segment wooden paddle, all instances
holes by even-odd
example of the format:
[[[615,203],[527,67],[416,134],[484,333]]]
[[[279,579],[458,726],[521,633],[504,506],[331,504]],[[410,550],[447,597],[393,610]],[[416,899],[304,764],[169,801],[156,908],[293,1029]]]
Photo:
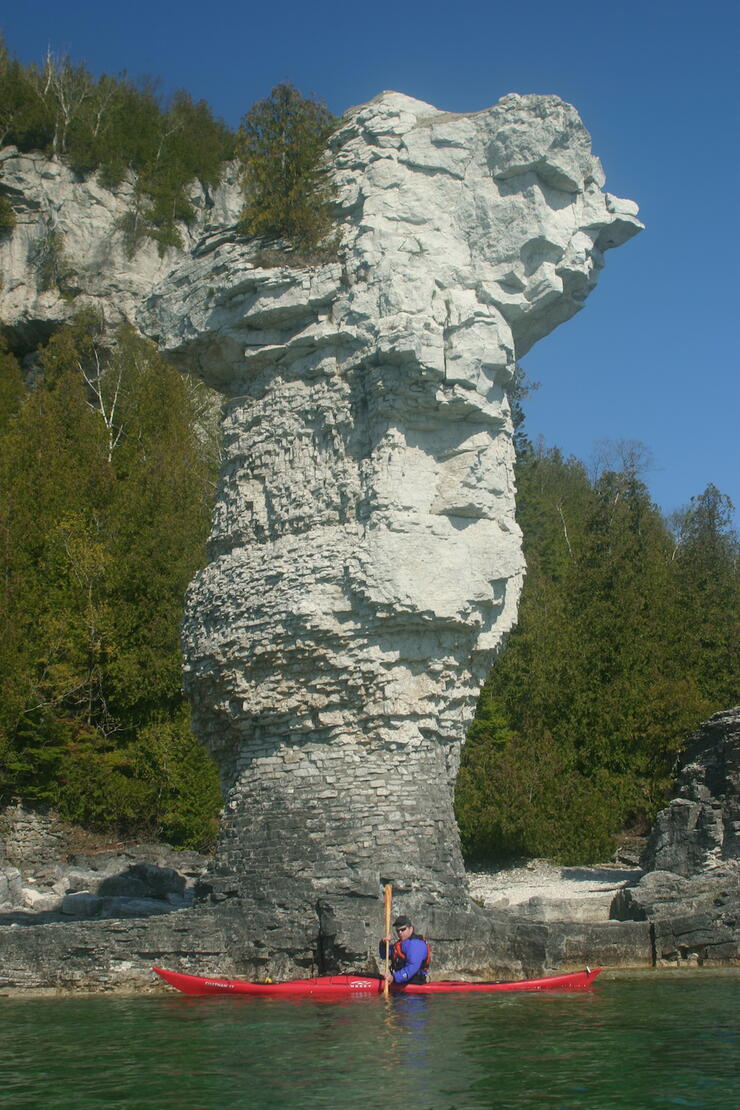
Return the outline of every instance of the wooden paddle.
[[[390,957],[390,943],[388,939],[390,937],[391,923],[392,899],[392,884],[386,884],[384,888],[385,931],[386,944],[385,967],[385,975],[389,975]],[[389,993],[389,984],[387,978],[384,980],[383,995],[387,1000]]]

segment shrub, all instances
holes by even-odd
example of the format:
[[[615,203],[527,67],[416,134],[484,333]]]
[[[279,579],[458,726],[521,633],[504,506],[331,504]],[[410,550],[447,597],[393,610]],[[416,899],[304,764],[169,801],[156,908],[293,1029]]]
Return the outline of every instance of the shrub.
[[[16,225],[16,214],[10,202],[6,197],[0,196],[0,235],[8,234],[13,230]]]
[[[64,249],[64,241],[62,233],[57,230],[48,228],[39,238],[33,248],[31,256],[31,260],[37,271],[40,290],[47,291],[56,288],[61,292],[68,292],[68,286],[75,273],[70,265]]]

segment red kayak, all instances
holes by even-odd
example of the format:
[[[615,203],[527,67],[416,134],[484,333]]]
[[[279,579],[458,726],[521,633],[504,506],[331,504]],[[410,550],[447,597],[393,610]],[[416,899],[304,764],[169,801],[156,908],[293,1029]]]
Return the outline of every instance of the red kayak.
[[[154,971],[163,979],[178,990],[189,995],[225,995],[307,996],[339,999],[343,997],[379,995],[383,989],[383,980],[369,976],[341,975],[295,980],[282,983],[265,982],[261,983],[196,976],[153,967]],[[529,980],[479,983],[458,981],[440,981],[423,984],[392,985],[390,991],[396,994],[425,994],[478,992],[551,991],[580,991],[589,989],[602,969],[586,969],[584,971]]]

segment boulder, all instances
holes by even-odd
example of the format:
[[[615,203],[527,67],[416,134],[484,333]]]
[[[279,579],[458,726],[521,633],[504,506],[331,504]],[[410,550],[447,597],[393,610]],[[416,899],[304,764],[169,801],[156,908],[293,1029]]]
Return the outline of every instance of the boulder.
[[[22,895],[22,878],[21,873],[17,868],[5,865],[0,868],[0,908],[16,906],[20,902]]]
[[[59,909],[61,902],[61,898],[56,893],[43,890],[33,887],[24,887],[21,892],[21,896],[20,900],[23,907],[28,909],[36,913],[45,913]]]
[[[165,913],[193,904],[195,883],[207,866],[208,858],[193,851],[178,851],[163,843],[143,842],[116,849],[109,848],[70,852],[70,845],[92,837],[81,830],[64,824],[53,814],[35,813],[20,806],[11,806],[0,817],[4,840],[0,842],[8,847],[10,856],[22,865],[18,868],[4,864],[0,869],[0,924],[22,925],[63,920],[122,916],[142,916]]]
[[[138,862],[120,873],[104,877],[98,884],[97,893],[104,897],[116,897],[158,899],[166,900],[170,894],[182,898],[186,885],[186,879],[173,869],[144,862]]]
[[[62,901],[61,910],[64,915],[82,920],[97,918],[116,919],[132,917],[147,917],[152,915],[169,913],[185,904],[182,897],[177,906],[166,899],[157,899],[141,897],[113,896],[105,897],[85,892],[66,895]]]

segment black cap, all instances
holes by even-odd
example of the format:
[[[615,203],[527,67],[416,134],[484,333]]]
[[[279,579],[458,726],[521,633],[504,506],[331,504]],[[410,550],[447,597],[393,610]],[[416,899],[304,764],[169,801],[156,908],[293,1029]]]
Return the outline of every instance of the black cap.
[[[408,917],[404,916],[398,916],[393,923],[395,928],[406,927],[411,926],[411,922]]]

